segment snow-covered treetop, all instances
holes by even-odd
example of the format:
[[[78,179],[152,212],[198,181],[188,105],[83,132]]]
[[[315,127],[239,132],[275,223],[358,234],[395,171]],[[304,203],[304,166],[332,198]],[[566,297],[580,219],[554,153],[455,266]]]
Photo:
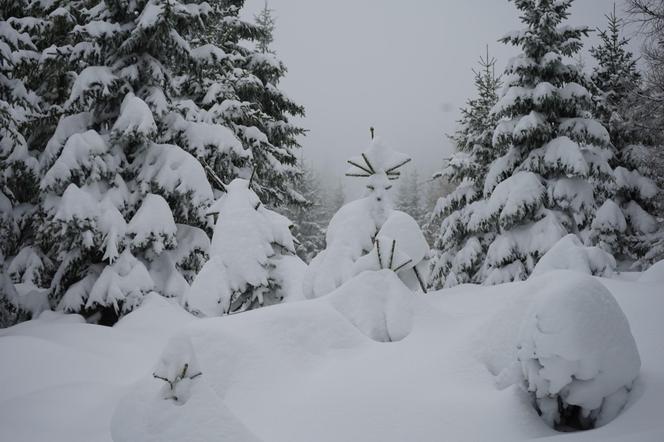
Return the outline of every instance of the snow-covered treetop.
[[[412,159],[409,156],[403,153],[398,152],[389,147],[383,145],[378,138],[373,138],[369,146],[361,155],[353,157],[347,161],[352,166],[346,171],[346,176],[361,177],[369,177],[373,175],[386,174],[389,179],[397,179],[400,174],[398,170]]]

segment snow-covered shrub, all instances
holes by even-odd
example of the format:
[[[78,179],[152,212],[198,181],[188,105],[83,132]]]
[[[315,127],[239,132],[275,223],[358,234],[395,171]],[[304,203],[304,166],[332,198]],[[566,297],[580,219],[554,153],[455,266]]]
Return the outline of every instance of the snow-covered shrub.
[[[295,255],[295,250],[290,228],[291,224],[288,219],[265,207],[251,188],[248,180],[236,179],[226,187],[226,192],[209,210],[218,217],[214,231],[210,252],[210,259],[195,278],[185,300],[188,309],[210,316],[232,313],[281,302],[284,296],[281,288],[284,283],[279,277],[280,273],[275,271],[284,255]]]
[[[569,234],[558,241],[539,261],[534,268],[531,277],[555,270],[570,270],[597,276],[608,276],[614,273],[616,269],[616,262],[612,255],[598,247],[588,247],[583,245],[577,236],[573,234]]]
[[[611,293],[598,281],[589,276],[570,272],[558,272],[528,281],[536,290],[521,322],[516,344],[516,361],[499,374],[498,383],[503,387],[517,383],[530,394],[535,408],[549,426],[560,430],[587,429],[604,425],[616,417],[628,401],[629,395],[640,368],[640,356],[626,317]]]

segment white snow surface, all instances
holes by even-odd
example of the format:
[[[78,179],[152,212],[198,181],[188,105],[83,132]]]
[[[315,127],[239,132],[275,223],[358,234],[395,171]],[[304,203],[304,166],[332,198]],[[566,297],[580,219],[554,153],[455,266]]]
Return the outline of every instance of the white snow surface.
[[[46,312],[37,319],[0,331],[0,440],[70,442],[211,440],[296,442],[301,441],[519,441],[534,440],[550,442],[628,441],[653,442],[664,440],[664,341],[664,322],[660,321],[664,305],[660,283],[639,281],[639,273],[627,280],[583,277],[584,286],[604,285],[613,295],[628,320],[641,357],[641,370],[624,409],[616,419],[593,431],[556,434],[537,414],[519,388],[497,389],[492,377],[514,361],[520,324],[532,305],[544,306],[551,297],[547,293],[564,281],[578,278],[568,272],[554,272],[532,280],[489,287],[464,285],[423,296],[404,292],[391,272],[366,272],[326,297],[272,306],[232,316],[196,320],[175,302],[149,293],[142,305],[111,328],[86,324],[80,316]],[[192,382],[189,398],[181,405],[162,397],[163,382],[151,377],[172,336],[191,341],[191,352],[176,351],[176,355],[194,354],[202,375]],[[593,332],[594,340],[581,339],[565,352],[607,343],[608,339]],[[389,329],[393,342],[376,342],[366,330],[382,331]],[[565,311],[577,304],[573,294],[560,293],[571,301]],[[593,310],[583,312],[597,318]]]

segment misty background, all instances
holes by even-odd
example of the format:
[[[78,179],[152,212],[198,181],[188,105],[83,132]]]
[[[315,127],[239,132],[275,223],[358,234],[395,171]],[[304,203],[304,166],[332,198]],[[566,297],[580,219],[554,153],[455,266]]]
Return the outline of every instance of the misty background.
[[[459,108],[475,94],[472,70],[486,50],[497,59],[497,72],[501,73],[510,57],[518,54],[515,49],[496,41],[509,31],[522,28],[515,6],[506,0],[421,0],[410,2],[395,0],[268,0],[277,20],[272,47],[289,69],[280,87],[306,109],[306,117],[298,123],[309,131],[301,140],[303,161],[312,165],[327,186],[337,186],[341,179],[348,198],[359,196],[361,184],[351,178],[345,178],[346,160],[365,148],[370,138],[369,127],[374,126],[378,135],[385,144],[411,155],[420,180],[428,180],[454,148],[445,135],[453,133],[460,115]],[[613,0],[576,0],[571,9],[570,25],[585,25],[594,28],[606,28],[606,16],[614,7]],[[248,0],[242,14],[250,20],[265,5],[265,0]],[[595,34],[587,39],[581,57],[589,69],[593,66],[588,51],[597,42]],[[635,37],[631,43],[633,52],[638,55],[640,41]],[[615,9],[622,16],[623,5],[618,1]]]

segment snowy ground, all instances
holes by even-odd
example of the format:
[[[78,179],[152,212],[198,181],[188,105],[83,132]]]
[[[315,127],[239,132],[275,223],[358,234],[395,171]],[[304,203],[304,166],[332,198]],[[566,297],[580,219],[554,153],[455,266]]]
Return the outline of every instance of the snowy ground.
[[[612,423],[591,432],[560,434],[550,429],[537,415],[522,392],[515,387],[499,391],[485,362],[493,369],[501,365],[500,355],[511,352],[508,342],[524,299],[539,288],[532,281],[489,287],[465,286],[407,299],[400,293],[362,300],[363,289],[380,282],[367,277],[347,293],[335,293],[319,299],[274,306],[234,316],[202,320],[193,318],[170,301],[154,296],[113,328],[85,324],[76,316],[50,315],[0,331],[0,439],[4,441],[130,441],[206,440],[321,441],[513,441],[537,439],[549,441],[664,441],[664,320],[664,280],[658,277],[649,282],[637,282],[638,274],[626,274],[619,279],[599,279],[613,293],[628,318],[641,355],[642,370],[627,408]],[[161,382],[150,376],[169,340],[175,333],[190,340],[203,375],[196,379],[187,403],[177,404],[160,396]],[[358,315],[358,309],[384,312],[381,318]]]

